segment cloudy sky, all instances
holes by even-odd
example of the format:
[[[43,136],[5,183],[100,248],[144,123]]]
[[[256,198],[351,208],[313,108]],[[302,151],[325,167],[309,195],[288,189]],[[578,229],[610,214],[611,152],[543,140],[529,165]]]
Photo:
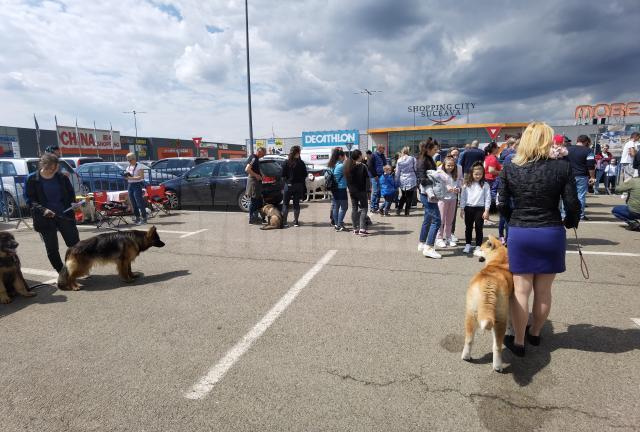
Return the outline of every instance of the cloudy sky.
[[[367,127],[367,99],[354,93],[363,88],[383,91],[372,98],[371,127],[413,125],[413,115],[407,112],[407,105],[476,102],[471,121],[526,121],[539,118],[556,124],[570,123],[576,104],[638,100],[640,96],[640,7],[638,0],[489,1],[461,0],[453,2],[414,0],[249,0],[255,137],[300,136],[300,131]],[[35,112],[42,128],[54,128],[54,113],[62,124],[73,124],[77,115],[80,126],[108,127],[109,121],[124,134],[133,134],[133,121],[122,111],[147,111],[139,116],[139,135],[188,138],[201,135],[208,140],[240,142],[248,137],[244,18],[243,0],[0,0],[0,125],[32,126]]]

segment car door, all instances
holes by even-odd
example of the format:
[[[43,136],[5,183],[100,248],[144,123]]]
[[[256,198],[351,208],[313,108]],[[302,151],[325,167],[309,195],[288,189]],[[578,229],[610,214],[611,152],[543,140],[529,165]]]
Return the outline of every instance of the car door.
[[[216,173],[216,163],[208,163],[197,166],[186,174],[182,179],[181,185],[180,200],[181,204],[185,206],[213,206],[213,177]]]
[[[245,184],[242,180],[242,176],[246,176],[242,162],[219,162],[219,170],[215,178],[214,199],[214,205],[237,205],[238,196],[245,188]]]

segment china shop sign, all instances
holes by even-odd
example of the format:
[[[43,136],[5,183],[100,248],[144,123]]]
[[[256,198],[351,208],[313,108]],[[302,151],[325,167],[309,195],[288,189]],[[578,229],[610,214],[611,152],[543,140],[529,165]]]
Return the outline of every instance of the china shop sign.
[[[70,127],[58,126],[57,131],[59,145],[64,149],[78,148],[89,149],[121,149],[120,138],[119,131],[113,131],[113,144],[111,140],[111,132],[108,130],[99,130],[78,128],[76,133],[76,127]]]

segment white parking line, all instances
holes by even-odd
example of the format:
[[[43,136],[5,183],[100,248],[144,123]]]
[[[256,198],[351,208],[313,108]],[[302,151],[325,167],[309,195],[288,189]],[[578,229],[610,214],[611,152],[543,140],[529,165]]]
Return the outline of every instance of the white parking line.
[[[596,255],[613,256],[636,257],[640,257],[640,254],[636,253],[621,252],[617,252],[595,251],[587,251],[583,250],[582,253],[585,255]],[[567,252],[567,253],[572,254],[578,254],[578,251],[572,250],[568,251]]]
[[[580,224],[611,224],[624,225],[624,222],[620,221],[580,221]]]
[[[640,327],[640,318],[631,318],[632,321],[639,327]]]
[[[57,272],[37,269],[28,268],[22,267],[21,269],[23,273],[36,276],[44,276],[52,278],[55,277],[56,279],[54,280],[57,280],[58,274]]]
[[[180,236],[180,238],[184,238],[197,234],[207,231],[209,229],[200,229],[200,230],[188,233],[186,233]]]
[[[176,234],[180,234],[186,236],[192,235],[208,230],[206,229],[195,231],[190,231],[168,230],[158,229],[157,232],[161,233]],[[99,228],[107,231],[104,232],[115,231],[128,231],[137,229],[141,229],[138,227],[114,228],[113,229],[104,227],[106,228]],[[78,225],[78,229],[93,230],[98,229],[97,227],[93,226],[82,225]],[[152,225],[151,223],[148,225]]]
[[[226,353],[222,359],[209,370],[207,374],[200,379],[184,396],[185,398],[195,400],[203,398],[211,391],[215,384],[223,378],[226,373],[249,349],[252,345],[273,323],[287,308],[293,301],[296,297],[308,284],[314,277],[333,257],[337,251],[335,250],[329,250],[317,263],[300,278],[250,331],[234,346]]]

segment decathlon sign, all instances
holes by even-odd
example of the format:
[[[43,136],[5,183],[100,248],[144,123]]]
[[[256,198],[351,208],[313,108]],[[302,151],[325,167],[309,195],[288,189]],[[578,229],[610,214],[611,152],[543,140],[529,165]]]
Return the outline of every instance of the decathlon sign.
[[[336,130],[334,131],[325,131],[303,132],[301,138],[303,147],[330,147],[341,146],[346,148],[348,143],[352,143],[355,148],[357,148],[359,144],[359,130]]]

